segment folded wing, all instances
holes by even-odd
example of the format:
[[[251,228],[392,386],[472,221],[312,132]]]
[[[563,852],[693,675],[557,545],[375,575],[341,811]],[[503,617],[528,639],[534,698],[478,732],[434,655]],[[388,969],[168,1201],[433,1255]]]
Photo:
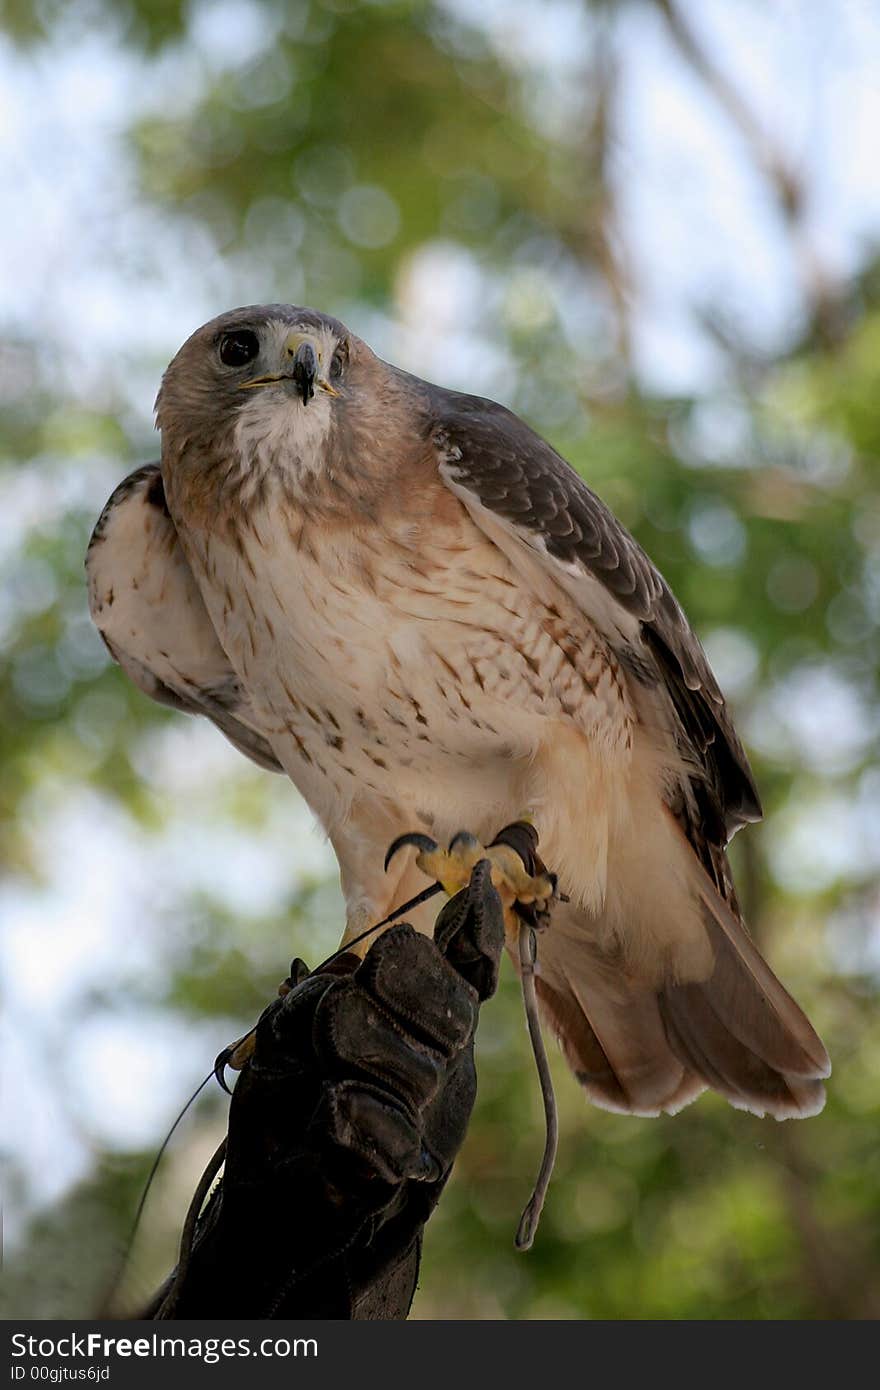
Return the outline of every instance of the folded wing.
[[[645,1115],[676,1111],[709,1085],[739,1108],[783,1118],[815,1114],[822,1107],[830,1060],[811,1024],[756,950],[740,916],[726,852],[727,841],[741,825],[761,818],[760,802],[749,763],[699,640],[665,581],[640,546],[559,454],[508,411],[490,402],[431,388],[438,473],[488,537],[508,556],[525,584],[550,582],[569,595],[616,655],[626,676],[648,751],[669,764],[655,805],[635,800],[629,840],[635,851],[625,863],[633,878],[622,886],[632,918],[623,924],[626,940],[650,939],[658,904],[663,903],[666,921],[697,922],[708,950],[700,953],[701,969],[682,971],[673,935],[662,972],[619,949],[618,926],[568,904],[559,908],[539,950],[538,998],[573,1070],[591,1099],[607,1108]],[[650,876],[641,848],[665,826],[669,871]]]
[[[166,504],[159,464],[150,464],[129,475],[112,493],[91,536],[86,561],[90,613],[112,656],[140,688],[158,702],[187,712],[206,715],[239,750],[266,770],[283,771],[261,730],[257,716],[221,645],[184,555]]]

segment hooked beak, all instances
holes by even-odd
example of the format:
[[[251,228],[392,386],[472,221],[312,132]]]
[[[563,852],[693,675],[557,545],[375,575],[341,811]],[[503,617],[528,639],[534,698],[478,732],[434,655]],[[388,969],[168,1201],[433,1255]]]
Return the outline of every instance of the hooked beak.
[[[297,348],[293,359],[292,376],[305,407],[315,392],[315,382],[318,376],[318,359],[314,346],[307,338]]]
[[[309,338],[301,338],[297,335],[289,340],[286,346],[286,353],[290,361],[289,369],[278,374],[268,375],[241,384],[241,389],[251,389],[292,380],[305,407],[314,396],[317,389],[332,396],[339,394],[319,372],[319,357],[314,345]]]

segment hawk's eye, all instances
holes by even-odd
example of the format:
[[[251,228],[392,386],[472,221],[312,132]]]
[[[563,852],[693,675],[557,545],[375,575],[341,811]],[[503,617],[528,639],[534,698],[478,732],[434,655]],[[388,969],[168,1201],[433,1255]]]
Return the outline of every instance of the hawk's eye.
[[[225,365],[231,367],[236,367],[244,365],[254,359],[259,354],[259,341],[255,333],[247,330],[239,330],[234,332],[226,333],[220,338],[218,351],[221,362]]]
[[[338,379],[342,374],[347,361],[348,355],[347,345],[341,343],[337,348],[332,358],[330,370],[330,376],[331,380]]]

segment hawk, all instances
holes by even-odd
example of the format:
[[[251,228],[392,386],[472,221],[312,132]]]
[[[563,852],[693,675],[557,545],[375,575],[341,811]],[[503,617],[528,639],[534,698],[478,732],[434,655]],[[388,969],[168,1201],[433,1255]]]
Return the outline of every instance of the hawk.
[[[487,844],[499,827],[526,815],[538,831],[544,860],[557,872],[561,899],[541,940],[536,984],[541,1007],[588,1098],[607,1109],[641,1115],[673,1114],[709,1086],[737,1107],[781,1119],[818,1113],[830,1065],[821,1040],[754,946],[742,921],[725,849],[734,831],[762,815],[752,771],[702,647],[670,589],[643,550],[567,462],[512,412],[488,400],[434,386],[382,361],[340,321],[307,308],[273,305],[237,308],[191,335],[164,373],[157,403],[162,463],[138,469],[114,491],[94,531],[87,559],[91,613],[113,656],[149,696],[207,717],[255,763],[290,776],[327,832],[339,862],[350,940],[414,894],[425,882],[409,848],[384,868],[384,849],[407,831],[445,842],[465,825]]]

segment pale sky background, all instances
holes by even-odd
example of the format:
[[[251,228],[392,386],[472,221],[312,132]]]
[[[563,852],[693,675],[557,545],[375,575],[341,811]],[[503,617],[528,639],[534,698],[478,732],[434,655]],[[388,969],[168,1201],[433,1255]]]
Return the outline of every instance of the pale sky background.
[[[270,826],[258,836],[200,828],[219,780],[259,777],[210,727],[182,718],[152,741],[142,771],[174,810],[163,833],[146,837],[118,810],[73,781],[44,785],[27,810],[41,881],[7,883],[0,891],[3,932],[0,961],[6,1005],[4,1113],[15,1118],[7,1144],[28,1177],[10,1216],[13,1240],[24,1212],[57,1197],[90,1167],[94,1143],[126,1148],[152,1143],[228,1038],[215,1024],[199,1026],[144,1007],[108,1009],[68,1038],[68,1024],[98,991],[119,992],[130,972],[158,981],[174,953],[162,916],[181,895],[201,883],[229,901],[278,907],[299,875],[331,873],[334,862],[292,788],[275,781]],[[155,64],[126,54],[114,33],[61,33],[52,47],[24,55],[0,38],[0,293],[7,336],[25,328],[46,345],[42,365],[65,395],[100,404],[110,386],[128,402],[130,432],[151,456],[150,415],[161,369],[191,330],[224,308],[267,298],[256,268],[224,260],[207,235],[140,202],[122,136],[135,111],[166,107],[199,82],[200,63],[215,71],[246,63],[262,40],[248,0],[222,0],[196,7],[200,62],[184,51]],[[745,327],[750,341],[776,349],[796,332],[800,297],[779,215],[730,126],[682,67],[659,24],[633,8],[623,23],[628,36],[615,166],[637,288],[634,322],[636,366],[648,386],[672,392],[717,389],[722,365],[692,310],[711,301]],[[823,5],[705,2],[689,5],[710,48],[788,153],[809,169],[809,239],[830,271],[846,277],[880,238],[877,142],[880,125],[880,10],[867,0]],[[412,371],[503,397],[504,362],[479,336],[478,316],[499,287],[481,285],[477,266],[462,248],[438,242],[402,269],[394,318],[370,323],[373,346]],[[493,40],[524,69],[542,121],[560,120],[578,79],[584,25],[578,5],[560,0],[450,0],[450,8],[483,24]],[[828,797],[818,837],[815,808],[792,813],[763,832],[778,877],[822,886],[855,862],[880,864],[880,836],[858,807]],[[11,584],[0,597],[0,636],[23,595],[13,586],[16,547],[29,522],[77,499],[97,513],[124,470],[116,459],[88,455],[66,468],[9,477],[0,484],[0,564]],[[749,735],[759,747],[787,738],[806,764],[847,766],[870,731],[844,687],[819,674],[811,719],[785,693],[755,714]],[[723,684],[748,670],[748,655],[720,637],[712,650]],[[101,655],[84,615],[70,659],[85,669]]]

